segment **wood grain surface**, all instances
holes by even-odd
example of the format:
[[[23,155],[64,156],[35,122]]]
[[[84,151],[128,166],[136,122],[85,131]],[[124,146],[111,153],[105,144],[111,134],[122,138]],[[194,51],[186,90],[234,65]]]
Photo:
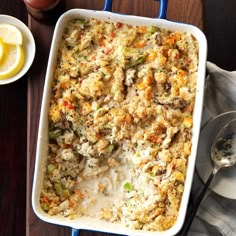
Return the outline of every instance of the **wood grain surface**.
[[[0,14],[4,14],[13,16],[28,24],[33,33],[36,43],[37,50],[35,60],[31,69],[25,76],[18,81],[9,85],[0,86],[0,199],[0,236],[7,236],[23,235],[32,236],[51,236],[70,235],[70,229],[60,226],[51,225],[43,222],[36,217],[32,210],[31,201],[31,191],[34,166],[35,152],[39,113],[49,49],[54,28],[54,24],[50,25],[38,22],[31,18],[27,19],[27,12],[23,0],[0,0]],[[236,48],[235,44],[236,38],[236,13],[235,15],[236,4],[236,0],[169,0],[167,14],[167,18],[170,20],[188,23],[195,25],[202,28],[204,21],[204,29],[208,42],[208,59],[224,69],[232,70],[236,70]],[[157,15],[158,2],[151,0],[114,0],[114,11],[123,13],[153,17]],[[103,0],[64,0],[67,9],[76,7],[101,10],[104,2]],[[100,236],[109,234],[82,231],[81,235],[95,235]]]
[[[27,166],[27,207],[26,224],[27,236],[51,236],[70,235],[71,229],[62,226],[58,226],[46,223],[37,218],[32,209],[31,204],[31,192],[34,169],[35,153],[37,138],[37,134],[42,94],[48,57],[54,26],[54,24],[50,25],[43,24],[30,17],[29,20],[29,26],[31,29],[35,38],[37,47],[37,52],[34,64],[30,71],[28,83],[28,127]],[[169,0],[169,5],[167,13],[167,18],[174,21],[189,23],[197,26],[202,29],[203,27],[203,6],[201,0]],[[132,1],[122,0],[114,0],[113,11],[119,13],[143,16],[152,17],[156,17],[159,9],[159,2],[151,0],[136,0]],[[104,1],[94,1],[82,0],[78,1],[74,0],[69,0],[65,2],[65,9],[78,8],[99,10],[103,9]],[[81,230],[80,235],[95,236],[109,235],[104,233]]]
[[[0,0],[0,14],[10,15],[16,17],[29,26],[33,33],[36,43],[36,58],[29,72],[22,78],[18,81],[8,85],[0,86],[0,199],[0,236],[7,236],[23,235],[32,236],[55,236],[70,235],[70,229],[65,227],[52,225],[43,222],[36,217],[32,210],[31,201],[31,191],[34,168],[35,152],[37,139],[38,119],[40,110],[43,87],[50,45],[54,28],[54,24],[47,24],[38,22],[27,16],[27,12],[23,0]],[[219,0],[169,0],[167,15],[168,20],[183,22],[192,24],[202,28],[204,22],[204,29],[208,42],[208,59],[224,69],[232,70],[236,70],[236,48],[235,44],[236,38],[236,0],[230,0],[225,1]],[[114,0],[114,5],[113,10],[121,13],[155,17],[157,14],[158,2],[151,0]],[[102,0],[64,0],[66,9],[78,7],[81,8],[102,10],[104,1]],[[92,232],[82,231],[81,235],[93,235],[102,236],[107,234]]]
[[[26,201],[25,202],[26,195],[26,139],[27,121],[26,119],[27,109],[26,105],[27,101],[27,75],[14,83],[0,86],[0,220],[0,236],[17,235],[19,231],[21,235],[25,235],[25,227],[21,227],[25,225]],[[22,20],[27,25],[27,12],[22,1],[12,2],[14,1],[0,0],[0,14],[6,14],[14,16]]]

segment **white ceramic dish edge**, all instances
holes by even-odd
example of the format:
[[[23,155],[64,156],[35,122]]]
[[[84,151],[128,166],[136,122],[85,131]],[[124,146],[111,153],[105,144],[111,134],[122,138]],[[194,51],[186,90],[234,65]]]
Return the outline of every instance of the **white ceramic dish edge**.
[[[23,38],[23,47],[25,54],[25,62],[22,69],[15,75],[10,78],[6,79],[1,79],[0,81],[0,85],[8,84],[14,82],[22,77],[26,74],[33,62],[35,55],[36,50],[35,41],[33,36],[30,30],[23,22],[12,16],[6,15],[0,15],[0,23],[5,23],[10,24],[15,26],[21,31]]]
[[[192,182],[195,166],[196,155],[202,115],[204,93],[205,71],[206,66],[207,44],[206,39],[201,30],[194,26],[180,23],[171,22],[166,20],[126,15],[115,14],[110,12],[79,9],[74,9],[68,11],[61,16],[56,25],[55,29],[47,68],[45,85],[43,95],[40,119],[36,155],[35,169],[32,193],[32,203],[33,209],[37,216],[44,221],[55,224],[67,226],[78,229],[85,229],[113,233],[140,236],[146,236],[159,235],[168,236],[175,235],[181,228],[185,218]],[[98,18],[102,20],[109,20],[122,22],[137,25],[154,25],[171,30],[178,30],[190,32],[194,35],[199,43],[199,63],[198,78],[196,94],[196,99],[193,117],[194,127],[193,125],[192,150],[189,159],[185,187],[177,221],[173,227],[166,231],[160,232],[152,232],[133,230],[128,229],[116,223],[110,223],[87,217],[83,217],[73,220],[69,220],[62,217],[49,216],[49,215],[42,211],[39,202],[40,193],[42,186],[43,174],[45,167],[45,162],[47,155],[47,148],[48,124],[47,115],[50,96],[50,86],[54,71],[52,69],[55,65],[57,54],[57,47],[62,35],[62,31],[67,21],[77,17],[94,18]]]

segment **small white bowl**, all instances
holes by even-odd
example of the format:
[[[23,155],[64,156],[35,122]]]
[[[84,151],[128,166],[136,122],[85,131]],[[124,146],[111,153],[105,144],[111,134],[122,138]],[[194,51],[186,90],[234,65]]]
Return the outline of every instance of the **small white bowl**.
[[[5,23],[10,24],[15,26],[21,31],[23,38],[23,47],[25,54],[25,62],[21,70],[15,75],[7,79],[0,79],[0,85],[8,84],[13,82],[21,78],[29,69],[32,64],[33,60],[34,60],[36,48],[35,46],[35,42],[32,34],[28,27],[21,21],[18,19],[14,17],[7,15],[0,15],[0,23]]]

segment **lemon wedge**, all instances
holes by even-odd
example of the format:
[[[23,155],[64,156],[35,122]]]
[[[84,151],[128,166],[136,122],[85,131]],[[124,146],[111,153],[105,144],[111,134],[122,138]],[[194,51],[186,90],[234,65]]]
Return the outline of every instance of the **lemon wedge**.
[[[18,28],[12,25],[3,23],[1,24],[0,25],[0,36],[2,39],[4,43],[9,44],[18,45],[22,45],[23,39],[21,32]]]
[[[24,51],[21,45],[17,45],[5,44],[4,47],[3,54],[4,54],[2,59],[0,63],[0,79],[6,79],[11,77],[18,73],[20,71],[24,64],[25,59],[24,52]]]

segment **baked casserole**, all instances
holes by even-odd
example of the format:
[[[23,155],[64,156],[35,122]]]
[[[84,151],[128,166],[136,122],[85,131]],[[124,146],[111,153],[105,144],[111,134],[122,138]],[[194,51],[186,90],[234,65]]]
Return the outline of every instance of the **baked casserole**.
[[[172,31],[154,26],[137,26],[116,22],[112,22],[95,19],[78,19],[68,21],[59,45],[57,61],[55,69],[48,115],[49,138],[47,159],[43,187],[40,198],[40,203],[43,210],[50,215],[61,215],[70,219],[81,216],[87,216],[99,218],[111,222],[121,222],[125,227],[150,231],[162,231],[171,228],[177,220],[181,198],[183,193],[188,161],[191,150],[192,128],[198,66],[198,42],[190,33],[179,31]]]

